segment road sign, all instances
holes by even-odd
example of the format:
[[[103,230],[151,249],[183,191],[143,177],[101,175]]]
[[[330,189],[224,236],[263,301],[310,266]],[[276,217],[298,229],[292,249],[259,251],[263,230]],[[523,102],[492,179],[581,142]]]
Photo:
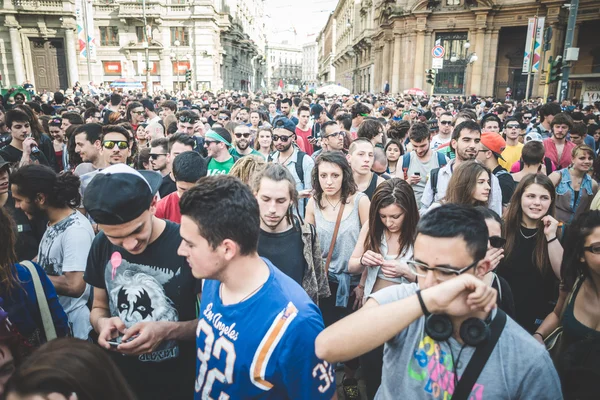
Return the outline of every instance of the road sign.
[[[445,50],[443,46],[438,46],[440,45],[436,46],[432,49],[432,56],[435,58],[441,58],[444,56],[445,52]]]
[[[432,68],[435,69],[443,69],[443,63],[444,59],[442,58],[432,58]]]

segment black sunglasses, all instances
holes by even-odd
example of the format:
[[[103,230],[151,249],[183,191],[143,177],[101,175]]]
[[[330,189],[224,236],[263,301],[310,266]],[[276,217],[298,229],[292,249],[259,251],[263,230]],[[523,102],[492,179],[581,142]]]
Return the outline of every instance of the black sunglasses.
[[[210,110],[217,110],[220,108],[216,107],[218,108],[212,108],[211,106]]]
[[[235,137],[239,139],[243,136],[244,138],[248,138],[250,137],[250,133],[234,133]]]
[[[226,116],[219,116],[218,119],[221,120],[227,120],[230,118]]]
[[[440,124],[445,125],[451,125],[452,123],[452,121],[440,121]]]
[[[157,158],[160,156],[166,155],[166,153],[159,153],[155,154],[150,154],[150,158],[153,160],[159,159]]]
[[[512,129],[516,129],[520,127],[520,125],[516,124],[510,124],[506,125],[506,128]]]
[[[192,123],[192,124],[197,122],[197,120],[196,118],[192,118],[184,116],[180,116],[182,117],[179,117],[179,121],[183,123]]]
[[[273,140],[274,142],[277,141],[287,142],[292,136],[293,135],[288,136],[280,135],[273,135]]]
[[[217,143],[217,141],[213,141],[205,140],[204,142],[207,148],[208,147],[212,144],[215,143]]]
[[[503,248],[506,242],[506,239],[499,236],[490,236],[489,239],[490,245],[494,248]]]
[[[129,145],[127,141],[117,141],[107,140],[102,142],[104,148],[108,149],[112,149],[116,146],[121,150],[128,149]]]

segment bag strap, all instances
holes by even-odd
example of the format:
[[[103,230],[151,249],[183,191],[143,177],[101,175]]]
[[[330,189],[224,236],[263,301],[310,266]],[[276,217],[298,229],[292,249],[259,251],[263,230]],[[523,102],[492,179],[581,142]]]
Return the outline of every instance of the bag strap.
[[[407,181],[408,179],[408,170],[410,166],[411,158],[411,153],[408,153],[402,156],[402,169],[404,176],[404,180]]]
[[[32,277],[32,282],[33,282],[37,300],[47,342],[57,338],[56,331],[45,293],[37,270],[31,261],[21,261],[20,264],[26,267],[29,271]]]
[[[467,400],[476,382],[492,352],[506,324],[506,315],[501,309],[497,308],[497,312],[495,317],[490,325],[490,337],[485,343],[477,347],[461,378],[458,383],[452,396],[452,400]]]
[[[326,261],[325,267],[325,271],[326,277],[328,274],[329,266],[330,264],[334,248],[342,217],[345,206],[345,203],[342,203],[340,209],[338,213],[336,222],[329,249],[328,255]]]
[[[582,275],[579,275],[573,285],[568,295],[563,304],[562,309],[559,316],[559,323],[562,323],[562,320],[567,307],[570,302],[571,302],[575,292],[580,284],[582,283]]]

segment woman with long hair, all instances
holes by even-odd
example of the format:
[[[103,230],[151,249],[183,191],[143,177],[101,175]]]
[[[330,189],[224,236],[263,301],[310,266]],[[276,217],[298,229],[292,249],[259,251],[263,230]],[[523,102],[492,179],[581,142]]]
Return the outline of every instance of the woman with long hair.
[[[39,149],[44,155],[52,168],[56,170],[56,158],[53,144],[51,138],[44,133],[42,125],[37,116],[29,106],[25,104],[20,104],[13,107],[14,109],[18,109],[26,113],[30,120],[31,135],[35,140]]]
[[[270,155],[274,152],[273,137],[273,132],[272,128],[264,127],[259,127],[257,136],[257,140],[255,142],[255,148],[264,158],[268,160]]]
[[[354,180],[352,170],[345,156],[339,152],[324,152],[317,157],[312,175],[313,196],[309,199],[306,209],[306,222],[315,225],[321,248],[324,252],[323,258],[332,296],[321,299],[320,306],[325,326],[329,326],[353,312],[359,305],[364,295],[364,287],[359,285],[361,273],[349,273],[348,263],[358,239],[362,227],[369,219],[369,200],[365,194],[357,191],[357,186]],[[348,393],[358,393],[358,387],[354,375],[359,365],[358,358],[345,363],[345,380],[343,381],[344,391]],[[337,237],[333,238],[337,219],[340,220]],[[328,253],[332,243],[334,244],[331,254]],[[331,258],[327,267],[326,258]]]
[[[35,398],[55,399],[76,400],[136,400],[135,396],[115,364],[106,353],[96,345],[82,340],[71,338],[62,338],[48,343],[28,357],[16,371],[8,382],[6,389],[6,400],[23,400]]]
[[[404,148],[400,142],[395,139],[391,139],[386,143],[385,150],[386,157],[388,161],[388,165],[387,172],[393,176],[398,176],[396,172],[402,172],[402,165],[400,165],[400,171],[398,171],[398,163],[401,158],[404,154]]]
[[[414,281],[415,277],[408,267],[406,260],[411,260],[413,253],[412,248],[419,219],[418,209],[412,187],[405,181],[399,178],[392,178],[379,185],[374,193],[369,211],[369,223],[364,225],[361,230],[360,235],[348,264],[348,272],[353,273],[362,273],[366,268],[366,282],[364,286],[364,297],[390,286]],[[373,399],[381,382],[383,345],[361,357],[361,363],[364,372],[369,400]]]
[[[562,288],[560,298],[551,314],[545,319],[543,324],[538,328],[534,337],[540,342],[561,324],[563,331],[559,346],[553,355],[556,367],[562,382],[565,398],[578,398],[574,393],[582,393],[582,387],[593,388],[589,393],[596,393],[597,380],[590,379],[590,366],[585,364],[591,359],[585,356],[595,342],[596,353],[600,342],[600,211],[589,211],[576,217],[565,236],[565,249],[561,267]],[[568,370],[576,370],[587,373],[570,374]]]
[[[594,197],[598,191],[598,183],[591,178],[588,174],[593,165],[595,156],[594,150],[583,144],[575,147],[572,151],[572,166],[551,173],[549,177],[556,188],[556,216],[557,220],[566,224],[570,224],[575,217],[589,210],[591,204]]]
[[[506,243],[504,253],[505,257],[498,268],[498,272],[510,285],[514,296],[516,315],[515,319],[524,329],[533,334],[543,319],[551,312],[558,297],[558,280],[563,252],[563,248],[557,237],[558,221],[553,218],[556,194],[553,183],[547,176],[540,174],[531,174],[522,179],[516,189],[509,207],[505,215],[505,233]]]

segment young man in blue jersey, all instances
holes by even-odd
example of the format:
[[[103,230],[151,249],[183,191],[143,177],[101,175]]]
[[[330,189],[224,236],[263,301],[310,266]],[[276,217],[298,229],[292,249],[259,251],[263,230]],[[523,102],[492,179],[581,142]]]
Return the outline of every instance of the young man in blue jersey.
[[[215,398],[294,399],[330,399],[335,397],[335,381],[332,366],[316,357],[314,345],[315,339],[324,327],[318,307],[313,303],[301,286],[278,269],[269,261],[258,256],[257,249],[260,227],[259,206],[250,189],[237,178],[221,175],[202,178],[198,185],[188,190],[182,197],[180,203],[182,218],[180,231],[183,238],[178,253],[186,258],[195,277],[205,279],[197,331],[197,372],[195,388],[195,399]]]

